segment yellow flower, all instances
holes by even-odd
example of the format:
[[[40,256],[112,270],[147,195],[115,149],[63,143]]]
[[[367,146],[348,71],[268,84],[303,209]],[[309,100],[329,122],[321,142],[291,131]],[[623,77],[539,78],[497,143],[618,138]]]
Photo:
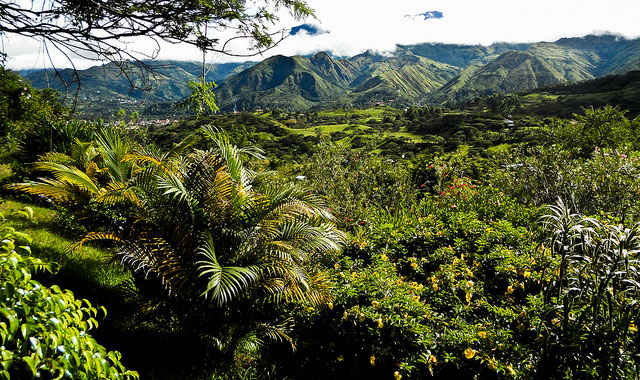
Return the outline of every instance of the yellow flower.
[[[433,286],[433,290],[436,291],[438,290],[438,286],[437,283],[434,283]]]
[[[553,318],[555,319],[551,319],[553,320],[551,321],[554,326],[559,324],[559,319],[557,318]]]
[[[485,331],[482,331],[478,333],[479,336],[484,339],[484,337],[485,339],[487,335]]]
[[[376,356],[372,355],[370,357],[370,362],[371,366],[375,366],[375,357]]]
[[[467,285],[468,287],[472,287],[474,286],[474,282],[470,280],[468,282],[467,280]]]
[[[365,319],[365,315],[362,313],[360,313],[358,318],[359,322],[363,322]]]
[[[498,366],[497,367],[497,362],[494,358],[490,358],[487,362],[487,364],[488,368],[494,371],[497,370]]]
[[[506,294],[512,294],[513,292],[514,291],[512,286],[511,285],[507,287],[507,291]]]
[[[420,300],[420,296],[416,295],[412,297],[413,300],[417,302],[421,301]]]
[[[374,300],[373,302],[372,300],[372,305],[373,307],[377,307],[379,306],[379,302]]]
[[[472,296],[472,294],[470,293],[466,293],[466,302],[469,303],[470,303]]]
[[[529,278],[531,274],[531,272],[527,270],[526,270],[523,275],[525,278]]]
[[[637,332],[638,330],[638,329],[634,323],[631,323],[628,328],[629,331],[632,332]]]
[[[347,320],[348,319],[348,315],[347,311],[344,311],[343,315],[343,319]]]
[[[473,349],[469,347],[466,350],[465,348],[464,354],[467,359],[472,359],[476,354],[476,350]]]
[[[382,254],[381,257],[381,258],[383,261],[387,261],[388,259],[387,255],[386,254]]]
[[[437,360],[435,356],[431,355],[428,360],[427,364],[431,365],[436,364],[437,364]]]
[[[418,267],[418,264],[416,262],[412,262],[411,265],[412,268],[414,269]]]
[[[402,379],[402,375],[399,371],[395,371],[394,374],[394,379],[396,380],[400,380]]]
[[[510,375],[515,376],[516,374],[516,372],[511,364],[510,363],[507,367],[507,369]]]
[[[371,190],[376,191],[378,191],[379,188],[377,187],[375,187]]]
[[[381,318],[379,318],[378,317],[377,322],[379,328],[383,328],[384,326],[384,324]]]
[[[337,360],[340,362],[344,361],[344,359],[343,355],[339,355],[341,356],[338,356]]]

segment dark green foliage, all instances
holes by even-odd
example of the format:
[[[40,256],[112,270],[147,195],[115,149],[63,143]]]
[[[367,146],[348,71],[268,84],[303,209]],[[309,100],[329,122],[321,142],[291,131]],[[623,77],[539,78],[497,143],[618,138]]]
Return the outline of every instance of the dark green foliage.
[[[393,378],[395,372],[408,378],[460,376],[467,377],[474,376],[508,378],[513,373],[522,376],[532,373],[531,348],[527,346],[529,331],[520,332],[517,327],[532,310],[523,305],[526,294],[535,294],[540,289],[531,273],[544,267],[543,261],[534,261],[540,255],[535,252],[529,233],[524,227],[534,218],[535,210],[521,207],[494,189],[482,187],[461,181],[437,197],[426,197],[418,202],[407,202],[396,210],[372,212],[366,225],[355,228],[351,248],[341,257],[336,257],[331,273],[337,281],[336,298],[333,309],[305,316],[309,320],[299,332],[303,344],[294,360],[301,360],[300,366],[293,366],[295,377],[327,378],[331,376],[339,378],[366,376]],[[465,358],[466,349],[474,354]]]
[[[115,243],[114,257],[131,269],[133,280],[123,282],[114,298],[124,318],[110,327],[118,332],[110,338],[135,354],[143,372],[153,378],[380,378],[637,378],[638,322],[637,229],[639,195],[637,139],[638,122],[616,107],[590,108],[570,120],[544,119],[515,113],[518,101],[527,106],[527,96],[496,95],[468,104],[465,110],[416,105],[402,111],[384,107],[297,112],[281,109],[209,115],[154,129],[147,137],[167,149],[136,149],[102,135],[94,143],[75,142],[68,157],[53,153],[42,156],[35,166],[60,177],[76,196],[65,208],[73,213],[72,203],[87,203],[82,211],[104,222],[86,240],[106,239]],[[246,165],[242,155],[259,152],[255,146],[267,147],[269,161]],[[339,69],[332,58],[321,54],[311,59],[326,73]],[[564,206],[544,207],[560,198],[587,217],[572,214]],[[88,176],[86,182],[68,174],[73,166]],[[349,237],[337,231],[330,218],[333,212]],[[194,132],[204,123],[215,124],[227,134],[207,128]],[[343,253],[333,249],[343,238],[347,243]],[[60,220],[86,222],[63,213]],[[267,166],[280,170],[277,174],[264,172]],[[161,353],[166,346],[180,354]]]
[[[92,127],[84,123],[69,118],[68,111],[58,100],[58,94],[50,89],[39,90],[32,88],[30,84],[19,76],[0,67],[0,137],[7,148],[7,153],[17,155],[22,162],[30,162],[35,160],[39,155],[52,150],[68,153],[74,138],[92,139]]]
[[[1,342],[0,355],[1,360],[0,371],[0,379],[32,379],[36,378],[53,379],[139,379],[136,372],[127,370],[121,363],[121,355],[115,351],[108,351],[94,340],[87,332],[97,327],[97,319],[99,311],[105,312],[104,308],[95,308],[86,300],[76,299],[71,291],[63,291],[57,286],[46,287],[32,278],[38,271],[53,271],[51,266],[36,258],[30,257],[30,247],[25,245],[19,245],[26,237],[5,225],[3,216],[0,228],[0,237],[2,241],[0,248],[0,338]]]
[[[636,324],[640,317],[640,275],[638,271],[638,254],[640,249],[639,224],[629,227],[604,223],[574,213],[560,200],[556,205],[547,207],[547,213],[541,220],[549,236],[544,245],[559,263],[554,276],[544,287],[540,297],[529,299],[530,304],[541,309],[539,315],[530,321],[538,327],[538,339],[541,349],[538,370],[541,375],[556,378],[637,378],[640,373],[637,361],[639,336]]]
[[[570,117],[575,113],[581,113],[582,109],[592,107],[596,108],[608,105],[618,106],[622,109],[629,110],[629,114],[634,117],[640,114],[640,71],[635,70],[624,74],[611,75],[588,81],[545,88],[521,94],[523,105],[522,111],[534,115],[545,116]]]
[[[389,210],[416,197],[416,191],[412,188],[409,170],[405,163],[401,162],[396,163],[391,159],[368,154],[364,151],[355,152],[340,144],[323,142],[317,146],[315,154],[310,158],[308,166],[304,170],[313,188],[328,199],[332,208],[339,217],[342,224],[346,226],[354,226],[360,224],[366,224],[370,213],[374,210]]]

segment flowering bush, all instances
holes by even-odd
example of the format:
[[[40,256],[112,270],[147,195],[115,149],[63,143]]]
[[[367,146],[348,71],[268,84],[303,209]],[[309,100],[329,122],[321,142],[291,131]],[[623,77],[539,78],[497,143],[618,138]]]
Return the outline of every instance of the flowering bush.
[[[297,355],[305,361],[299,368],[311,369],[315,375],[346,377],[361,376],[419,378],[428,375],[447,377],[455,375],[489,377],[529,376],[535,369],[531,343],[536,340],[529,319],[537,314],[526,298],[539,293],[543,274],[550,261],[542,257],[530,232],[523,226],[535,219],[535,210],[520,206],[497,190],[459,178],[439,196],[429,196],[389,212],[372,213],[366,226],[356,227],[350,247],[342,257],[336,257],[329,271],[335,282],[335,301],[332,309],[305,315],[300,340],[304,343]]]

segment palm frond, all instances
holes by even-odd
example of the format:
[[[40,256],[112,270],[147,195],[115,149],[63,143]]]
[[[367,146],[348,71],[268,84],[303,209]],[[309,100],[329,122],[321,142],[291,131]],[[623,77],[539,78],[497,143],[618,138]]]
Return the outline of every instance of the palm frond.
[[[40,156],[37,161],[38,162],[56,163],[66,165],[71,165],[75,162],[73,158],[63,153],[55,152],[49,152]]]
[[[125,182],[129,180],[133,173],[133,166],[130,162],[122,160],[130,151],[130,147],[118,133],[118,132],[112,129],[108,130],[102,129],[98,134],[96,138],[96,142],[103,156],[104,165],[108,168],[109,174],[114,181]]]
[[[165,196],[170,196],[177,201],[186,203],[192,211],[198,206],[198,200],[194,198],[179,177],[171,173],[166,175],[157,177],[157,188],[162,191]]]
[[[99,189],[97,185],[87,174],[75,167],[56,163],[54,162],[36,162],[33,167],[37,170],[50,172],[56,180],[67,183],[82,189],[90,193],[99,194]]]
[[[105,188],[105,192],[96,198],[96,201],[110,205],[121,203],[127,203],[132,205],[136,207],[141,207],[142,205],[140,199],[136,193],[134,188],[129,187],[123,183],[119,182],[115,182],[108,184]]]
[[[213,238],[210,235],[206,235],[198,252],[205,258],[197,263],[199,272],[199,277],[205,277],[209,280],[202,296],[209,297],[220,306],[223,305],[237,297],[250,286],[257,281],[259,277],[254,267],[246,267],[226,266],[220,265],[215,254]]]
[[[34,195],[42,195],[54,201],[69,205],[75,205],[87,202],[91,199],[91,194],[85,189],[70,183],[48,178],[39,178],[40,182],[20,183],[16,183],[5,186],[8,189],[23,192]]]

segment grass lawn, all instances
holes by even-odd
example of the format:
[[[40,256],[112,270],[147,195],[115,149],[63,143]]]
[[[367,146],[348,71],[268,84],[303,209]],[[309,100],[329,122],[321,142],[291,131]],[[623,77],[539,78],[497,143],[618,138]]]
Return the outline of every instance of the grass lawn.
[[[401,138],[406,138],[410,140],[415,143],[424,142],[423,137],[423,136],[409,132],[405,132],[399,131],[401,132],[395,132],[385,133],[385,136]]]
[[[369,126],[363,125],[359,125],[351,123],[347,124],[327,125],[315,126],[303,129],[285,128],[289,133],[295,134],[299,134],[305,136],[315,136],[319,132],[324,134],[331,133],[340,132],[344,132],[350,134],[350,127],[356,127],[352,129],[363,131],[371,129]]]
[[[69,288],[82,297],[89,297],[92,291],[99,289],[106,291],[112,290],[129,277],[129,273],[118,265],[110,263],[108,252],[103,249],[88,246],[75,250],[69,250],[75,244],[75,238],[62,236],[59,231],[58,222],[55,210],[23,202],[0,197],[0,214],[4,215],[6,219],[3,224],[14,228],[18,231],[29,235],[32,240],[30,244],[32,254],[46,261],[57,263],[59,267],[59,271],[52,281]],[[30,207],[33,211],[33,218],[28,220],[25,216],[13,214],[25,207]]]

